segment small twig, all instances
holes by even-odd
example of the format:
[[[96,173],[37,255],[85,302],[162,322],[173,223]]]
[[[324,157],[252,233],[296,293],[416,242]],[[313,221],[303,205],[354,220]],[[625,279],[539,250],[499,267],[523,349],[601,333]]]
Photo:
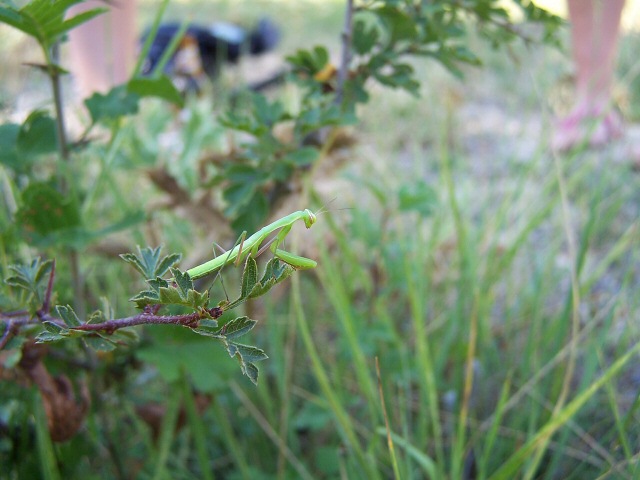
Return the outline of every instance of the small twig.
[[[27,311],[0,313],[0,321],[4,321],[6,328],[0,339],[0,351],[22,326],[47,321],[71,330],[86,331],[103,331],[109,334],[119,329],[134,326],[148,324],[173,324],[196,329],[200,320],[211,318],[216,319],[223,315],[223,309],[219,307],[214,307],[204,312],[196,312],[191,314],[159,316],[152,313],[153,309],[147,312],[125,318],[115,319],[100,323],[87,323],[74,327],[68,327],[61,318],[54,317],[42,309],[36,312],[36,317],[32,317]]]
[[[10,322],[11,323],[7,324],[6,329],[2,335],[0,339],[0,350],[2,350],[10,340],[14,337],[18,330],[17,326]]]
[[[353,0],[347,0],[344,27],[341,37],[342,43],[342,53],[340,67],[338,71],[338,75],[336,91],[336,96],[334,102],[337,106],[342,103],[344,95],[344,89],[348,74],[351,57],[352,25],[354,5],[353,4]]]
[[[92,324],[85,324],[71,328],[71,330],[90,331],[103,331],[110,333],[122,328],[146,324],[172,324],[195,328],[200,320],[211,317],[215,319],[219,318],[224,311],[218,306],[208,310],[208,314],[203,312],[198,312],[182,315],[173,315],[161,316],[145,313],[140,314],[124,318],[111,320],[105,322]]]

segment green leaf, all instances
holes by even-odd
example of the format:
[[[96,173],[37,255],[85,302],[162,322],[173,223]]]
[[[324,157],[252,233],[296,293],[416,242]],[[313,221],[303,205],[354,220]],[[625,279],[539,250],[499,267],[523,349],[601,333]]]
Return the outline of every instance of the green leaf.
[[[116,346],[113,342],[107,339],[100,335],[92,335],[90,336],[84,336],[83,341],[90,347],[95,350],[105,352],[115,350]]]
[[[154,273],[156,277],[161,277],[165,275],[170,268],[179,263],[182,257],[181,254],[175,253],[163,257],[161,261],[157,264],[155,268]]]
[[[36,343],[48,343],[57,341],[61,340],[65,338],[65,336],[63,335],[52,333],[48,331],[45,331],[41,332],[35,337]]]
[[[421,180],[413,184],[403,186],[399,192],[399,207],[400,211],[415,211],[424,217],[430,216],[436,208],[438,201],[437,194],[435,190],[425,182]]]
[[[286,58],[287,61],[293,65],[301,69],[306,70],[312,75],[323,69],[329,61],[329,57],[328,50],[322,46],[315,46],[312,51],[303,50],[299,50],[293,55]]]
[[[193,332],[203,336],[205,336],[213,338],[220,339],[224,338],[224,336],[219,333],[219,329],[215,329],[207,327],[203,327],[199,326],[200,327],[194,328],[192,330]]]
[[[243,373],[247,376],[254,385],[257,385],[258,383],[259,370],[258,370],[257,366],[250,362],[243,364],[243,370],[242,368]]]
[[[20,130],[20,125],[11,123],[0,125],[0,164],[3,164],[14,170],[23,170],[26,165],[18,156],[17,147],[17,141]]]
[[[228,322],[223,328],[224,333],[222,334],[228,339],[237,338],[247,333],[253,329],[258,322],[245,316],[242,316]]]
[[[56,40],[70,30],[107,10],[105,9],[94,9],[83,12],[73,17],[65,19],[66,10],[73,5],[81,2],[82,0],[33,0],[19,10],[14,7],[0,6],[0,21],[20,30],[26,34],[36,39],[45,50],[49,50]]]
[[[416,22],[406,12],[402,11],[399,7],[395,7],[390,5],[386,5],[379,8],[372,10],[382,22],[386,29],[389,35],[390,44],[404,40],[414,40],[417,36]]]
[[[241,298],[246,298],[249,294],[257,282],[257,265],[256,261],[250,253],[246,260],[244,269],[242,277],[241,290]]]
[[[232,357],[239,355],[242,357],[243,362],[253,362],[262,361],[268,359],[268,357],[262,349],[252,346],[229,342],[227,348],[230,355]]]
[[[42,324],[46,331],[53,334],[63,334],[68,333],[68,330],[61,326],[56,323],[49,321],[44,321],[43,324]]]
[[[200,293],[193,289],[193,283],[188,274],[181,271],[175,268],[171,268],[171,272],[174,277],[175,286],[164,287],[158,285],[157,296],[155,292],[142,292],[134,297],[132,301],[136,302],[138,306],[152,304],[183,305],[197,310],[207,307],[209,302],[209,292],[207,291]],[[161,279],[157,279],[154,284],[159,285],[166,281]],[[153,287],[152,281],[149,282]]]
[[[285,112],[282,104],[278,101],[274,101],[273,103],[269,103],[266,97],[261,94],[254,94],[252,97],[254,116],[258,123],[266,126],[270,128],[277,123],[288,118]]]
[[[368,29],[364,21],[360,20],[357,20],[354,25],[353,32],[353,47],[355,52],[360,55],[364,55],[370,52],[377,42],[379,35],[378,29],[374,26],[372,26]]]
[[[36,337],[36,343],[52,342],[60,340],[69,336],[69,330],[62,327],[50,321],[46,321],[42,324],[45,330],[39,333]]]
[[[292,152],[283,157],[282,161],[293,164],[298,167],[302,167],[307,166],[313,164],[317,160],[319,156],[319,152],[316,148],[312,147],[303,147]]]
[[[147,280],[147,282],[155,292],[159,292],[161,287],[162,288],[166,288],[170,286],[169,285],[168,281],[160,277],[157,277],[154,279]]]
[[[237,216],[239,211],[243,210],[243,207],[250,203],[254,196],[256,191],[256,185],[251,183],[232,183],[223,191],[223,197],[228,206],[225,210],[225,215],[230,217]]]
[[[42,283],[49,275],[53,267],[53,260],[42,261],[39,257],[31,261],[30,265],[13,265],[9,266],[9,270],[15,274],[5,279],[5,283],[12,286],[24,289],[33,293],[37,293],[39,287],[43,287]]]
[[[135,78],[129,81],[127,85],[127,90],[141,97],[155,97],[160,98],[176,105],[182,108],[184,105],[184,100],[170,78],[165,75],[162,75],[156,78]]]
[[[86,321],[87,324],[93,324],[102,323],[108,320],[109,319],[102,311],[98,310],[95,311],[91,313]]]
[[[16,215],[16,219],[26,236],[33,241],[41,240],[37,236],[45,237],[50,234],[61,230],[81,226],[81,219],[77,199],[73,196],[67,197],[48,184],[39,182],[30,184],[22,193],[22,204]]]
[[[142,309],[148,305],[152,305],[160,303],[160,297],[159,292],[147,290],[140,292],[133,297],[128,300],[135,303],[137,308]]]
[[[57,28],[50,31],[50,35],[60,35],[69,31],[103,13],[108,12],[108,8],[97,8],[95,9],[87,10],[73,17],[67,19]],[[72,3],[79,3],[77,0]]]
[[[135,344],[139,342],[139,336],[136,330],[127,328],[126,328],[116,330],[111,336],[111,339],[115,342],[123,343],[128,344]]]
[[[84,102],[90,114],[93,123],[107,123],[116,121],[122,117],[138,113],[138,108],[139,96],[128,91],[126,85],[120,85],[111,89],[107,94],[95,93]]]
[[[71,306],[63,306],[59,305],[55,307],[57,312],[58,316],[62,318],[62,319],[68,327],[74,327],[82,325],[82,322],[78,318]]]
[[[232,224],[233,229],[238,235],[244,231],[256,231],[264,222],[267,216],[269,207],[266,197],[263,192],[256,192],[248,204],[245,205],[238,209],[237,215]]]
[[[138,245],[138,255],[131,253],[121,254],[120,257],[126,262],[130,264],[143,275],[145,279],[149,280],[164,276],[169,269],[171,267],[179,262],[181,258],[181,254],[171,254],[164,257],[160,260],[160,254],[162,247],[158,247],[154,249],[147,247],[141,249]]]
[[[55,120],[45,111],[41,110],[36,110],[29,115],[20,128],[16,145],[18,154],[21,160],[31,158],[39,155],[52,153],[57,151],[58,145],[56,126]]]
[[[193,283],[190,277],[186,272],[182,272],[176,268],[170,268],[171,274],[172,274],[176,284],[176,288],[179,293],[182,299],[186,299],[189,293],[189,291],[193,290]]]
[[[134,350],[135,357],[145,363],[156,367],[163,380],[169,383],[177,381],[186,371],[193,382],[194,387],[203,392],[228,389],[227,383],[229,379],[237,377],[237,367],[234,362],[230,361],[227,351],[214,343],[208,336],[194,335],[195,330],[174,326],[157,325],[152,328],[145,330],[145,334],[150,340]]]

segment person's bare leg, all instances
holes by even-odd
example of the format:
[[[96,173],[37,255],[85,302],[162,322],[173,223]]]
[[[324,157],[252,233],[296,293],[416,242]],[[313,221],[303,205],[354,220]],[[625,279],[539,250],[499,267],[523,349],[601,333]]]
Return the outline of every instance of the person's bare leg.
[[[626,0],[568,0],[569,13],[572,25],[572,52],[576,70],[576,102],[570,114],[558,123],[553,140],[553,147],[559,150],[569,149],[581,143],[588,143],[593,146],[601,145],[622,133],[622,121],[618,114],[611,110],[612,85],[621,14]]]
[[[596,9],[595,0],[568,0],[569,17],[571,22],[571,44],[572,54],[576,72],[575,78],[576,94],[576,106],[587,102],[591,91],[590,87],[592,75],[593,48],[596,17]]]
[[[626,0],[607,0],[606,2],[601,0],[595,6],[597,10],[594,18],[595,22],[592,40],[592,62],[590,70],[590,78],[581,81],[588,84],[583,87],[589,89],[588,94],[592,107],[601,111],[609,108],[612,94],[612,87],[619,34],[621,15]],[[570,0],[574,2],[578,0]]]
[[[125,82],[128,78],[134,64],[137,46],[135,14],[137,1],[133,0],[124,0],[112,3],[109,7],[110,11],[74,29],[70,33],[69,52],[72,65],[71,71],[75,75],[81,95],[87,96],[96,91],[107,92],[112,86]],[[92,8],[105,7],[105,2],[91,0],[71,8],[68,14],[73,15]]]

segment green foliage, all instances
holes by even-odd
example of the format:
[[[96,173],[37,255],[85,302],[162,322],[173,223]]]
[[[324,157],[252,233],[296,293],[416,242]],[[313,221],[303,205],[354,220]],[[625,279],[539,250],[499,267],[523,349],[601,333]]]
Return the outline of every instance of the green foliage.
[[[120,255],[147,283],[130,299],[138,311],[125,319],[115,314],[126,310],[118,301],[130,297],[136,280],[84,248],[124,229],[141,245],[149,234],[170,245],[170,252],[195,244],[198,229],[154,204],[149,215],[139,210],[148,198],[144,173],[164,152],[158,143],[168,124],[176,120],[145,112],[144,96],[185,107],[192,114],[182,127],[178,152],[168,155],[167,170],[176,181],[171,200],[206,218],[207,201],[196,205],[183,199],[212,199],[225,216],[214,217],[214,234],[226,217],[237,231],[255,229],[329,150],[322,130],[356,122],[356,105],[370,101],[372,82],[411,93],[422,94],[417,56],[435,59],[458,76],[482,57],[467,32],[472,28],[498,47],[519,36],[500,1],[442,2],[374,1],[356,9],[351,46],[353,55],[342,87],[330,62],[329,49],[319,46],[294,53],[289,59],[301,100],[296,104],[255,94],[241,98],[219,121],[226,128],[243,134],[227,158],[201,169],[213,128],[223,131],[206,108],[203,114],[193,111],[194,101],[183,102],[166,78],[136,79],[85,101],[91,124],[78,142],[69,142],[71,161],[53,158],[60,146],[52,113],[35,110],[23,124],[0,125],[0,161],[10,189],[17,194],[15,216],[3,218],[2,226],[20,227],[21,244],[2,231],[2,272],[6,265],[33,254],[32,246],[62,260],[71,248],[83,258],[81,289],[70,293],[71,274],[60,271],[55,292],[46,292],[53,264],[39,260],[7,269],[6,287],[0,291],[1,336],[13,335],[3,347],[0,367],[19,370],[23,353],[34,338],[52,351],[41,363],[53,374],[65,373],[77,392],[84,377],[89,377],[94,404],[83,429],[67,444],[51,446],[41,400],[12,382],[2,382],[0,464],[10,464],[10,475],[35,479],[40,474],[67,478],[146,476],[205,478],[204,471],[221,478],[304,477],[307,471],[330,478],[464,478],[465,465],[478,467],[478,477],[560,478],[568,470],[574,479],[620,472],[632,478],[638,403],[629,404],[614,376],[630,365],[637,351],[634,336],[622,342],[609,336],[621,330],[637,305],[631,300],[617,300],[605,308],[593,299],[599,292],[593,287],[612,263],[633,265],[636,229],[621,237],[604,262],[593,267],[589,262],[580,276],[581,311],[607,312],[586,321],[578,339],[578,361],[584,360],[567,402],[553,411],[564,378],[571,304],[557,299],[568,282],[559,265],[568,255],[558,244],[554,213],[560,202],[552,179],[536,202],[520,202],[528,187],[504,196],[502,204],[482,203],[481,191],[466,192],[460,169],[447,176],[460,151],[438,151],[445,160],[426,181],[421,174],[391,186],[368,173],[357,177],[358,206],[344,214],[324,217],[331,231],[319,246],[322,259],[318,280],[293,276],[291,300],[262,304],[249,302],[293,275],[294,268],[278,258],[269,259],[261,274],[256,259],[248,255],[237,278],[224,267],[238,290],[230,300],[176,268],[182,256],[162,255],[159,247]],[[618,189],[599,191],[571,177],[570,197],[596,191],[603,202],[613,204],[602,210],[595,203],[583,235],[584,256],[603,248],[599,238],[612,228]],[[608,457],[580,466],[567,453],[581,450],[571,435],[573,421],[610,452]],[[557,18],[548,16],[528,2],[516,2],[528,19],[544,26],[540,38],[553,40]],[[156,437],[141,419],[146,400],[164,410]],[[264,350],[248,343],[268,344],[270,360],[261,365],[259,388],[238,386],[235,360],[250,381],[258,383],[257,364],[268,357]],[[386,112],[363,110],[371,122],[381,117],[386,127],[397,120]],[[74,303],[80,294],[99,309],[85,315]],[[632,298],[634,274],[631,267],[619,292]],[[141,114],[148,139],[140,138],[129,117]],[[268,328],[256,329],[251,317],[260,310],[269,320]],[[204,413],[196,411],[194,397],[211,392]],[[404,132],[402,140],[423,147],[415,131]],[[276,129],[291,125],[291,139],[279,138]],[[102,137],[85,145],[96,124]],[[477,349],[467,357],[476,327]],[[189,419],[185,427],[180,402],[183,398]],[[380,363],[380,378],[375,379],[374,356]],[[542,247],[538,235],[554,232]],[[608,388],[608,402],[602,402],[599,389]],[[373,135],[395,138],[388,128]],[[474,367],[472,383],[465,376],[466,367]],[[57,65],[49,64],[50,74],[63,73]],[[390,170],[389,183],[403,170]],[[610,412],[620,412],[610,427]],[[557,446],[545,448],[552,435]],[[534,166],[519,167],[534,175]],[[141,328],[146,323],[174,322]],[[246,307],[235,316],[230,309]]]
[[[108,123],[119,120],[120,118],[138,113],[139,106],[138,104],[139,96],[130,92],[124,84],[113,88],[105,94],[95,93],[89,98],[85,100],[85,104],[94,124],[102,122]]]
[[[40,155],[55,153],[58,148],[58,141],[56,135],[56,127],[55,122],[45,110],[34,110],[21,125],[7,123],[0,126],[0,163],[17,172],[25,173],[29,171]]]
[[[5,283],[10,286],[23,290],[27,295],[23,300],[24,304],[28,306],[29,313],[33,315],[42,305],[44,298],[44,293],[46,286],[46,282],[53,268],[53,260],[42,261],[40,258],[37,258],[28,265],[14,265],[9,267],[9,270],[12,274],[5,279]]]
[[[160,259],[161,246],[153,249],[149,248],[142,248],[138,247],[138,255],[130,253],[120,255],[124,261],[130,264],[147,280],[149,280],[164,276],[172,266],[178,263],[182,259],[180,254],[167,255]]]
[[[135,78],[129,81],[127,88],[128,92],[139,95],[141,97],[156,97],[174,104],[179,107],[183,107],[185,103],[183,98],[178,91],[171,80],[166,75],[162,75],[155,78]]]
[[[94,9],[86,11],[72,17],[65,18],[65,14],[68,8],[81,2],[84,0],[33,0],[20,9],[9,5],[0,6],[0,22],[7,24],[34,38],[40,45],[45,53],[45,57],[49,60],[49,52],[52,46],[64,35],[69,31],[96,16],[106,11],[106,9]]]

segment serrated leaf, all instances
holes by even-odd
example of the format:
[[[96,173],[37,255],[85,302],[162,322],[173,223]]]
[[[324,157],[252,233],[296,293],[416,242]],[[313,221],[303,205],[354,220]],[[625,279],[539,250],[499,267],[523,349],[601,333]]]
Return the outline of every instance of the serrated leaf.
[[[223,327],[224,335],[227,339],[237,338],[247,333],[253,329],[258,322],[245,316],[242,316],[230,321]]]
[[[248,298],[256,298],[265,294],[276,284],[275,278],[272,278],[267,281],[263,283],[262,282],[255,285],[255,286],[252,290],[248,296]]]
[[[5,283],[11,286],[21,288],[28,290],[32,290],[32,283],[30,280],[20,276],[13,276],[5,279]]]
[[[68,327],[74,327],[82,325],[82,323],[79,319],[70,305],[64,306],[59,305],[55,307],[57,312],[58,316],[62,318],[65,323]]]
[[[41,332],[35,337],[36,343],[46,343],[53,342],[61,340],[65,338],[65,336],[47,331],[42,331],[44,332]]]
[[[185,300],[177,289],[172,287],[167,287],[165,288],[160,288],[159,290],[158,303],[163,304],[170,304],[181,305],[185,303]]]
[[[219,333],[219,329],[212,329],[208,327],[199,327],[191,329],[193,332],[198,334],[204,336],[210,337],[218,339],[223,339],[224,337]]]
[[[91,313],[86,321],[87,324],[91,324],[91,323],[95,324],[100,323],[107,321],[107,318],[102,311],[97,310]]]
[[[233,342],[228,342],[227,348],[231,356],[233,357],[239,354],[244,362],[253,362],[262,361],[268,358],[266,354],[262,349],[252,346],[237,343]]]
[[[175,288],[179,294],[182,299],[186,299],[188,295],[189,291],[193,290],[193,283],[189,275],[185,272],[181,272],[179,269],[172,267],[170,270],[175,282]]]
[[[166,256],[159,260],[161,250],[162,246],[154,249],[147,247],[142,248],[138,247],[138,255],[131,253],[121,254],[120,257],[126,262],[130,264],[143,275],[146,280],[155,279],[164,275],[170,267],[176,264],[181,258],[181,254],[171,254]]]
[[[112,342],[101,336],[97,335],[95,336],[87,336],[83,337],[83,341],[90,347],[98,351],[111,351],[115,349],[116,345]]]
[[[53,260],[47,260],[42,262],[39,257],[35,263],[32,260],[32,267],[35,271],[34,280],[36,284],[38,284],[43,281],[47,277],[48,277],[53,267]]]
[[[257,272],[258,272],[256,260],[254,259],[252,255],[249,255],[246,260],[244,269],[242,277],[241,290],[241,298],[246,298],[255,286],[257,282]]]
[[[249,362],[244,364],[242,369],[243,373],[247,376],[254,385],[257,385],[258,383],[259,370],[258,370],[257,366],[252,363]]]
[[[46,331],[53,334],[62,335],[66,336],[68,334],[69,330],[53,322],[48,321],[44,321],[43,324],[42,324]]]
[[[8,285],[26,290],[31,295],[25,301],[25,305],[30,304],[32,312],[39,308],[43,300],[44,293],[47,277],[53,267],[53,261],[49,260],[42,262],[40,258],[36,258],[28,265],[10,265],[8,270],[16,274],[9,277],[4,280]]]
[[[201,320],[200,319],[199,326],[202,327],[211,329],[219,327],[218,326],[218,321],[214,319],[210,318],[205,318]]]
[[[265,270],[265,275],[262,277],[272,278],[276,284],[286,279],[294,273],[295,269],[290,265],[285,262],[280,261],[276,256],[269,261]],[[268,273],[269,277],[266,277]]]
[[[147,282],[152,289],[156,292],[159,292],[160,288],[168,288],[169,284],[166,280],[159,277],[157,277],[154,279],[147,280]]]
[[[172,286],[167,288],[160,288],[159,293],[159,301],[154,303],[166,304],[181,305],[195,309],[195,310],[208,307],[209,295],[208,291],[202,292],[202,293],[192,289],[185,292],[180,291]]]
[[[158,259],[161,247],[153,249],[146,247],[142,249],[138,246],[138,255],[131,253],[120,254],[120,257],[126,262],[132,265],[137,270],[147,279],[155,278],[153,272]]]
[[[144,305],[158,303],[160,297],[158,292],[149,290],[145,290],[147,291],[142,291],[137,294],[129,299],[131,301],[137,303],[137,304],[141,302],[143,307]]]
[[[173,266],[180,262],[182,255],[177,253],[167,255],[157,264],[155,268],[155,272],[154,272],[157,277],[161,277],[165,275],[168,270]]]

